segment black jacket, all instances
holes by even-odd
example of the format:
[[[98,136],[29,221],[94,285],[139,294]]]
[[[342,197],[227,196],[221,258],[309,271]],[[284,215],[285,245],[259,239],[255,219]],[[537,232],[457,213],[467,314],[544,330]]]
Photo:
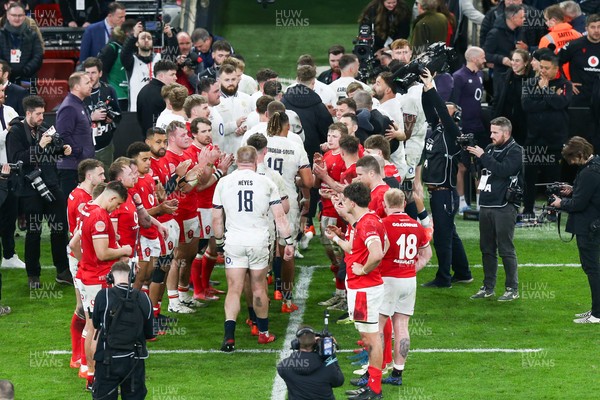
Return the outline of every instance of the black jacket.
[[[11,71],[10,78],[11,82],[19,83],[24,80],[29,80],[35,77],[42,65],[43,57],[43,51],[42,44],[38,35],[31,29],[26,26],[21,34],[13,34],[5,28],[0,29],[0,58],[9,63],[11,67]],[[20,63],[11,63],[11,49],[21,49]]]
[[[522,34],[522,40],[529,46],[529,50],[532,51],[536,49],[540,40],[548,31],[544,22],[543,13],[531,6],[523,4],[525,11],[525,21]],[[487,40],[487,36],[494,27],[497,20],[504,20],[505,3],[502,0],[498,5],[487,12],[480,28],[480,44],[484,44]]]
[[[121,111],[115,89],[111,86],[100,80],[100,85],[98,89],[92,89],[92,95],[82,100],[87,107],[91,114],[98,106],[100,101],[106,105],[110,105],[113,113],[119,113],[118,117],[113,120],[110,124],[103,121],[92,122],[92,129],[96,125],[95,147],[95,151],[101,150],[108,146],[112,141],[114,133],[116,130],[116,124],[120,121],[121,117],[120,115]]]
[[[328,127],[334,122],[328,110],[317,93],[313,90],[302,84],[298,84],[289,88],[283,96],[282,101],[286,108],[294,111],[298,114],[304,130],[305,136],[304,146],[311,164],[314,153],[320,151],[320,144],[325,142],[327,138]]]
[[[501,79],[500,87],[501,89],[500,94],[494,97],[495,102],[492,114],[494,118],[501,116],[508,118],[512,124],[512,136],[520,145],[524,144],[527,133],[527,113],[524,112],[521,101],[522,95],[522,88],[524,84],[527,85],[527,81],[534,78],[534,73],[531,69],[529,74],[521,76],[516,75],[511,68],[505,74],[495,75],[493,79]]]
[[[166,108],[166,104],[161,95],[161,90],[165,83],[155,78],[142,88],[137,97],[137,119],[142,131],[142,135],[145,137],[147,130],[152,127],[162,111]]]
[[[328,85],[334,81],[332,78],[333,71],[332,69],[328,69],[328,70],[322,72],[316,79],[323,83]]]
[[[523,188],[523,176],[522,172],[523,162],[523,148],[511,137],[508,142],[499,147],[497,147],[491,144],[486,147],[485,152],[480,158],[479,161],[483,168],[481,174],[487,176],[485,185],[480,192],[480,207],[502,207],[507,204],[506,197],[507,190],[513,179],[519,188]]]
[[[332,388],[341,386],[344,382],[344,376],[336,360],[332,362],[324,362],[318,354],[314,352],[296,351],[287,358],[283,360],[278,364],[277,369],[278,373],[285,382],[288,389],[288,400],[335,400]]]
[[[108,291],[112,289],[102,289],[96,296],[94,306],[94,310],[92,318],[94,328],[100,330],[97,347],[94,356],[94,360],[102,362],[104,359],[105,351],[110,349],[103,334],[102,330],[107,329],[112,321],[112,316],[106,311],[110,309],[108,304],[111,298]],[[148,352],[146,346],[146,339],[150,339],[155,337],[153,330],[153,323],[154,319],[151,301],[146,294],[135,289],[131,291],[139,293],[138,304],[145,318],[143,331],[138,340],[142,347],[134,357],[143,359],[148,357]],[[127,285],[115,285],[116,292],[121,298],[125,298],[127,291]],[[112,351],[112,357],[115,358],[133,353],[120,353]]]
[[[22,103],[22,101],[25,97],[29,95],[29,92],[24,88],[19,85],[9,82],[5,89],[5,104],[13,108],[20,116],[24,116],[25,114]]]
[[[22,172],[17,179],[16,195],[21,196],[33,196],[39,194],[31,185],[29,180],[24,176],[39,168],[41,171],[41,178],[48,188],[53,192],[59,189],[59,183],[56,166],[57,161],[64,153],[64,149],[48,144],[43,150],[38,144],[42,134],[47,128],[43,126],[38,129],[36,140],[33,140],[29,126],[25,122],[23,117],[17,117],[9,123],[10,128],[6,138],[6,145],[8,162],[11,163],[23,162]]]
[[[494,73],[505,73],[509,68],[502,63],[503,58],[506,57],[510,58],[511,51],[515,50],[517,41],[523,40],[522,33],[521,35],[522,28],[516,28],[515,30],[511,30],[507,25],[504,16],[503,16],[494,22],[494,27],[488,34],[485,40],[483,48],[485,52],[486,61],[494,64]]]
[[[593,156],[595,157],[579,169],[573,184],[573,188],[572,197],[561,199],[561,209],[569,213],[567,224],[565,230],[570,233],[578,235],[586,235],[590,233],[589,228],[591,223],[600,217],[600,156]]]
[[[423,171],[423,182],[427,185],[450,187],[455,187],[459,161],[460,148],[456,143],[456,137],[460,134],[460,130],[453,119],[448,113],[446,105],[435,89],[433,88],[423,92],[422,101],[426,119],[431,128],[426,137],[425,144],[423,152],[424,156]]]
[[[572,85],[566,78],[561,77],[550,81],[547,88],[540,89],[538,85],[539,78],[529,80],[527,85],[523,89],[522,103],[523,109],[528,115],[527,125],[528,131],[525,145],[546,146],[550,149],[556,150],[560,150],[567,139],[569,134],[569,117],[568,110],[573,94],[572,89]],[[561,93],[557,94],[560,88]]]

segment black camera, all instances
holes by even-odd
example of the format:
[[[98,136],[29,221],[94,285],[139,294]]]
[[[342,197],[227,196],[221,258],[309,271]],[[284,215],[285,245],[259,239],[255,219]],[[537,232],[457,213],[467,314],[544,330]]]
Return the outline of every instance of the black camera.
[[[359,25],[359,32],[357,38],[353,41],[354,47],[352,52],[357,56],[359,63],[359,71],[356,78],[361,81],[367,83],[367,81],[375,77],[383,71],[374,55],[374,29],[372,24],[365,24],[367,23]]]
[[[20,174],[22,172],[23,162],[24,161],[18,161],[15,163],[10,163],[8,164],[12,172],[13,171],[18,173],[16,174]]]
[[[98,110],[106,112],[106,116],[112,120],[111,123],[116,130],[116,125],[115,121],[119,121],[121,117],[121,113],[117,111],[112,107],[111,103],[113,99],[110,95],[104,101],[100,100],[94,105],[93,104],[92,112]]]
[[[36,169],[24,176],[31,182],[32,187],[37,190],[41,197],[45,200],[50,203],[54,201],[55,197],[50,190],[43,181],[41,177],[41,170]]]
[[[456,137],[456,143],[464,149],[468,147],[472,147],[476,146],[476,142],[473,133],[462,133]]]
[[[338,347],[337,343],[328,330],[329,311],[325,310],[324,319],[324,329],[320,332],[318,332],[309,327],[299,329],[296,334],[296,338],[291,341],[291,350],[300,350],[300,345],[299,338],[306,334],[314,334],[317,339],[313,348],[313,352],[317,353],[324,360],[335,355],[336,350]]]
[[[435,73],[447,72],[449,69],[449,64],[456,58],[456,53],[453,48],[448,47],[442,42],[438,42],[431,45],[421,54],[407,64],[401,67],[394,73],[393,77],[396,83],[399,93],[405,93],[412,84],[418,81],[420,76],[424,73],[425,69],[429,69],[432,75]]]

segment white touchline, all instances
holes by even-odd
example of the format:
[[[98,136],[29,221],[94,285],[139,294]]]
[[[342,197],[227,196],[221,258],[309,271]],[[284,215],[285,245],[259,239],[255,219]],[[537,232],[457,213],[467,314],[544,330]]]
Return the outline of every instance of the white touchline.
[[[410,353],[499,353],[534,353],[543,352],[543,348],[530,349],[526,348],[520,349],[498,348],[471,348],[461,349],[439,348],[427,348],[423,349],[411,349]],[[149,350],[150,355],[181,354],[218,354],[224,356],[230,356],[217,349],[182,349],[178,350]],[[237,349],[232,355],[237,353],[252,354],[257,354],[290,353],[286,350],[270,349]],[[46,353],[53,355],[70,355],[72,350],[51,350]],[[353,349],[344,349],[336,351],[338,353],[354,353]]]
[[[283,343],[283,348],[280,352],[278,363],[290,355],[289,345],[294,338],[297,331],[302,323],[304,311],[306,307],[306,301],[308,298],[308,291],[315,268],[315,266],[300,268],[300,273],[296,282],[293,295],[295,303],[298,307],[297,311],[291,313],[285,337]],[[276,371],[271,396],[271,400],[285,400],[287,389],[286,384]]]
[[[525,267],[538,268],[554,268],[558,267],[573,268],[580,268],[582,264],[572,263],[519,263],[519,268]],[[331,268],[327,265],[323,265],[307,267],[300,265],[296,265],[302,269],[310,268],[319,269]],[[439,265],[432,264],[428,264],[425,268],[437,268]],[[474,268],[482,268],[482,264],[474,264],[469,267]],[[41,269],[55,269],[55,266],[42,266]],[[18,269],[15,267],[1,267],[4,269]],[[499,264],[499,267],[502,267],[502,264]]]

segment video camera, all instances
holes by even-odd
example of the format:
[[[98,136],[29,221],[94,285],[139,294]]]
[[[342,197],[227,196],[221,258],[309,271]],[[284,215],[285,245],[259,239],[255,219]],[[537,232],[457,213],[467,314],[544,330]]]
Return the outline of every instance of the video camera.
[[[431,74],[445,72],[449,71],[449,64],[456,58],[456,53],[453,48],[448,47],[442,42],[437,42],[429,46],[424,52],[420,54],[414,59],[407,64],[399,68],[393,75],[394,80],[397,86],[398,92],[405,93],[412,84],[417,81],[427,67]]]
[[[353,41],[354,47],[352,53],[357,56],[359,63],[359,72],[357,78],[359,80],[366,83],[370,79],[376,76],[382,71],[376,58],[375,58],[373,46],[374,46],[374,26],[366,23],[359,26],[359,32],[357,38]]]
[[[328,330],[329,311],[325,310],[324,315],[324,327],[321,332],[317,332],[309,327],[299,329],[296,334],[296,338],[291,341],[291,350],[300,350],[300,345],[299,338],[306,334],[314,334],[317,339],[314,346],[313,351],[318,354],[324,360],[335,355],[336,350],[338,347],[337,343]]]

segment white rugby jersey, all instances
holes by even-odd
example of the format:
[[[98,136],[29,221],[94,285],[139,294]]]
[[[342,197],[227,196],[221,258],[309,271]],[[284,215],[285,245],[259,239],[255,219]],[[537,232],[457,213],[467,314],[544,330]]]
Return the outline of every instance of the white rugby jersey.
[[[213,200],[213,207],[223,209],[226,217],[225,222],[226,233],[225,238],[226,244],[246,246],[267,246],[269,239],[269,224],[273,222],[268,218],[268,211],[272,205],[281,203],[281,197],[274,183],[265,176],[261,175],[254,171],[246,169],[242,170],[236,170],[220,179],[215,189]]]
[[[279,173],[283,178],[287,191],[286,193],[290,200],[290,206],[298,203],[292,200],[297,198],[295,178],[301,168],[310,168],[307,154],[303,147],[299,146],[290,139],[280,136],[274,136],[272,137],[267,137],[267,154],[265,158],[265,162],[269,168]]]

